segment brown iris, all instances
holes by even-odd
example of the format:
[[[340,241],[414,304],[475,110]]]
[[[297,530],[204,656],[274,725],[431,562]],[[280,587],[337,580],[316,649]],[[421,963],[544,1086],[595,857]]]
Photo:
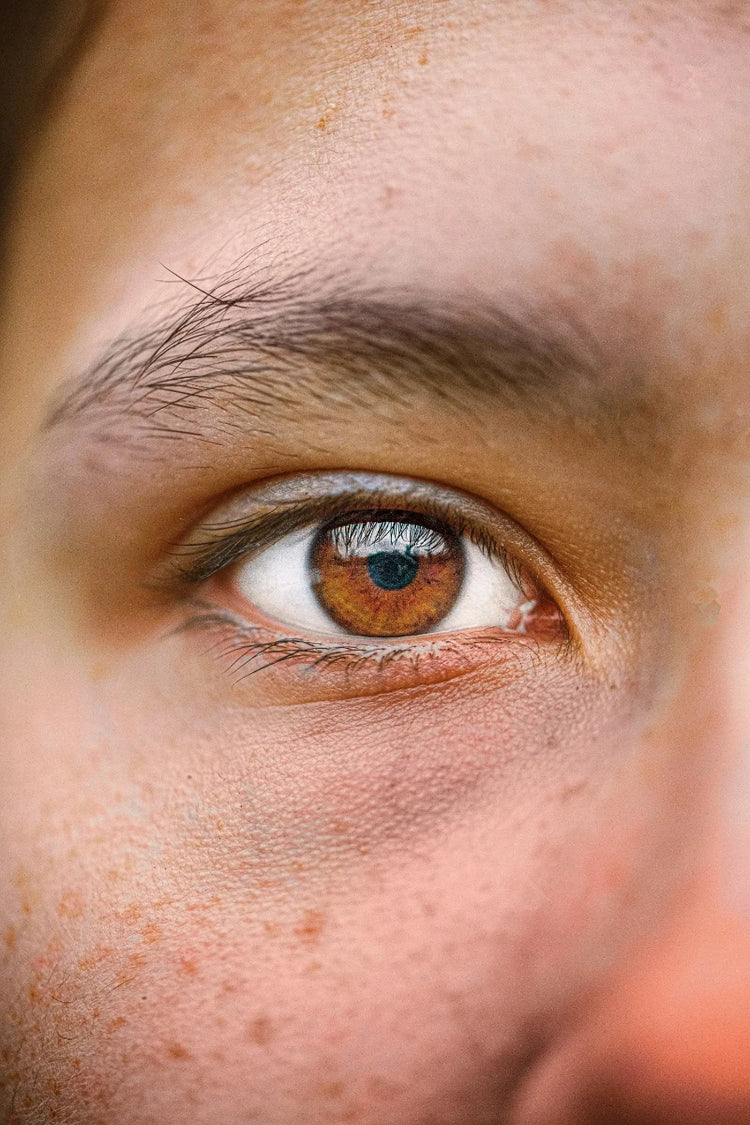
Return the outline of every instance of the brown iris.
[[[322,529],[313,542],[310,559],[314,590],[323,609],[343,629],[355,635],[396,637],[424,633],[435,627],[450,611],[460,592],[464,575],[464,554],[457,536],[446,525],[404,512],[373,512],[350,515]]]

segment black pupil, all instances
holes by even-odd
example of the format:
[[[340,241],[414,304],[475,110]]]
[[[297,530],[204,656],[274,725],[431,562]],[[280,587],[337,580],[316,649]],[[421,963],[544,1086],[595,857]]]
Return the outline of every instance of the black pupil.
[[[377,552],[367,557],[367,566],[369,575],[374,584],[380,588],[388,590],[397,590],[402,589],[411,584],[416,576],[418,568],[418,558],[397,552]]]

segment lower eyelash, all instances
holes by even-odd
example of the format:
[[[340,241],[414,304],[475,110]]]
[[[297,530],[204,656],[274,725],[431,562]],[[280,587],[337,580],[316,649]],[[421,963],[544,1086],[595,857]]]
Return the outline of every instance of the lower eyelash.
[[[444,655],[466,656],[467,646],[507,642],[515,635],[481,634],[458,641],[447,638],[439,641],[433,639],[407,644],[374,645],[331,643],[290,636],[278,636],[271,639],[256,639],[261,635],[268,636],[268,630],[241,624],[228,614],[208,610],[190,618],[172,632],[177,633],[190,630],[220,630],[224,635],[207,648],[206,653],[228,662],[225,671],[231,675],[235,684],[257,673],[286,662],[318,668],[340,665],[348,675],[369,667],[380,673],[397,664],[409,663],[414,674],[418,678],[420,662],[427,656]],[[255,661],[260,662],[254,667],[250,667]]]

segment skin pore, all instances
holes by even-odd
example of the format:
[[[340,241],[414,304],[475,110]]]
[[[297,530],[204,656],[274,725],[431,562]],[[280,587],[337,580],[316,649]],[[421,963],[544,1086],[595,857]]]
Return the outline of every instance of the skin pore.
[[[2,788],[0,846],[0,1121],[116,1125],[461,1125],[750,1121],[749,741],[748,362],[750,343],[750,11],[741,4],[404,2],[115,0],[103,14],[28,153],[17,184],[2,314],[0,615]],[[320,520],[366,509],[415,511],[495,543],[558,615],[520,632],[476,628],[395,640],[308,634],[262,613],[237,578],[244,554]]]

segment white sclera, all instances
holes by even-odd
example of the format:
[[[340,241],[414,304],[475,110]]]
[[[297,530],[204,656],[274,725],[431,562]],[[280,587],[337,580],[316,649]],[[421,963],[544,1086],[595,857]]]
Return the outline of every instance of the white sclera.
[[[274,544],[237,567],[235,582],[241,595],[269,617],[297,631],[351,636],[331,619],[318,601],[312,586],[313,578],[309,563],[311,546],[319,527],[314,525],[286,535]],[[468,539],[462,539],[465,556],[465,575],[458,597],[446,616],[427,632],[434,634],[452,632],[475,628],[507,628],[514,611],[526,608],[525,596],[511,578],[500,560],[491,558]]]

